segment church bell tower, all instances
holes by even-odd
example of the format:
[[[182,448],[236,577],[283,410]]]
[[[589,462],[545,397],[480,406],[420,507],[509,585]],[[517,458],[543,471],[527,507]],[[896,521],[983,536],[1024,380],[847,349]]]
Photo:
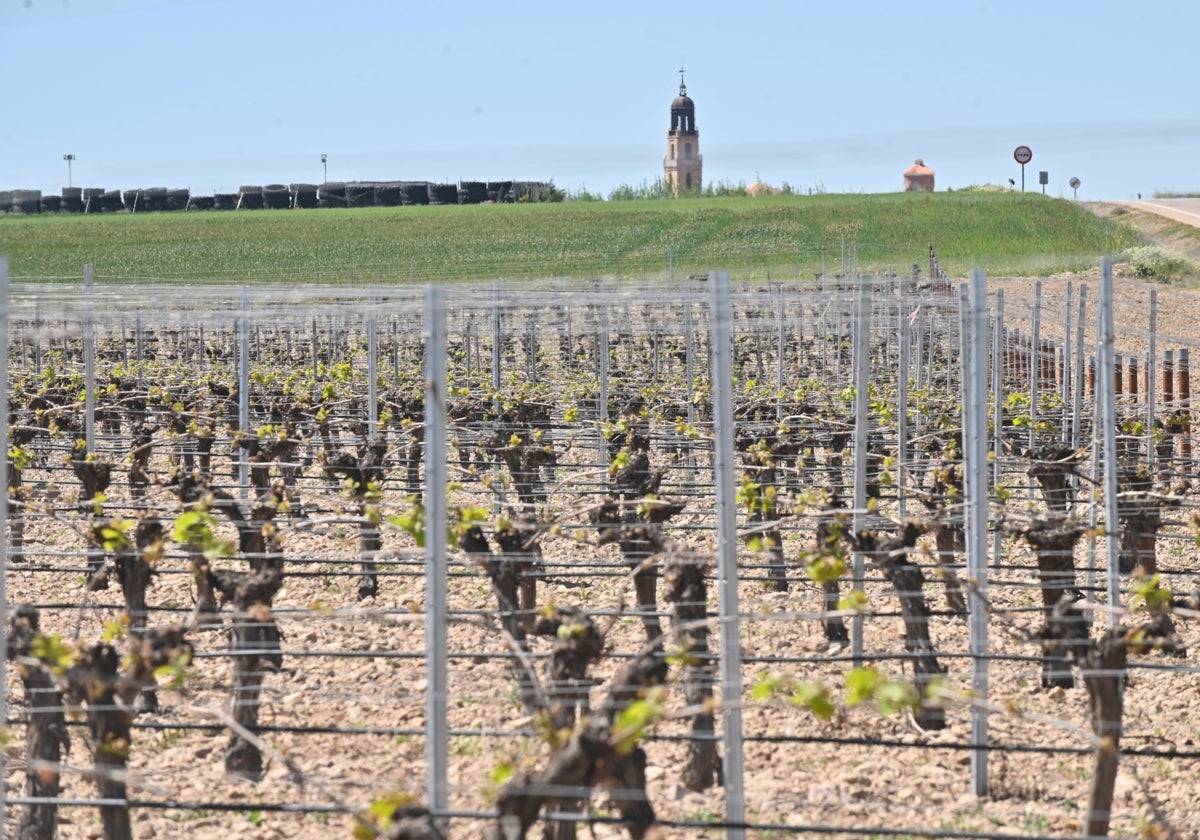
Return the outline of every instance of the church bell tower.
[[[702,186],[702,159],[699,146],[699,136],[695,118],[695,104],[687,94],[683,71],[681,67],[679,94],[671,104],[671,118],[667,141],[668,147],[663,163],[665,185],[674,194],[699,192]]]

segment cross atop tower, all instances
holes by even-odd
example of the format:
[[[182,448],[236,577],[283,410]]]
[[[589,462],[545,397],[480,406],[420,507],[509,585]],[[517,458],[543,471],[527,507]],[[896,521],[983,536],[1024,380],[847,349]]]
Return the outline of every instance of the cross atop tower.
[[[686,86],[684,80],[684,75],[685,71],[682,65],[679,71],[680,75],[680,95],[686,95]]]

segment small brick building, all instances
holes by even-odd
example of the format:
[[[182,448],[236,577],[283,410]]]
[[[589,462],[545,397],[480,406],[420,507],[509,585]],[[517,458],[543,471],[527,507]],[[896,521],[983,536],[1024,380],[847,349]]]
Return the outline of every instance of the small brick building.
[[[935,191],[935,174],[933,170],[925,165],[923,159],[917,158],[914,164],[903,173],[903,191]]]

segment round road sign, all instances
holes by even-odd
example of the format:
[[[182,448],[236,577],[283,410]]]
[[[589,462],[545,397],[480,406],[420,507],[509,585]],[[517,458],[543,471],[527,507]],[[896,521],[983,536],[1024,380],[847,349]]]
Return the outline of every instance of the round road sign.
[[[1024,165],[1030,162],[1032,158],[1032,150],[1027,146],[1023,145],[1016,147],[1013,154],[1014,158],[1019,164]]]
[[[1077,189],[1081,184],[1081,180],[1077,177],[1072,177],[1069,181],[1069,186],[1073,189]]]

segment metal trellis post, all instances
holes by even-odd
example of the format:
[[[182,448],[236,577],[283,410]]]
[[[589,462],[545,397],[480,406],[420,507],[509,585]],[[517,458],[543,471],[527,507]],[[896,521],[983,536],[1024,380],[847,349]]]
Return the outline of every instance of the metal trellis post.
[[[239,431],[244,436],[251,434],[249,419],[249,351],[248,313],[248,296],[247,287],[243,286],[241,290],[240,313],[238,321],[239,344],[238,367]],[[240,448],[240,454],[238,460],[238,470],[240,494],[241,499],[246,500],[248,493],[248,449],[244,442]]]
[[[1107,565],[1107,588],[1109,612],[1109,626],[1114,628],[1119,624],[1120,594],[1119,560],[1118,485],[1116,450],[1116,421],[1114,365],[1113,282],[1111,258],[1106,257],[1101,260],[1101,283],[1099,307],[1099,358],[1097,374],[1097,392],[1100,399],[1103,442],[1103,481],[1105,516],[1104,522]]]
[[[738,840],[745,837],[745,829],[737,826],[745,821],[745,795],[743,779],[741,652],[739,614],[737,552],[737,524],[732,393],[732,350],[728,277],[727,272],[714,272],[710,275],[711,289],[711,310],[710,331],[715,367],[712,379],[712,390],[714,417],[714,478],[716,497],[720,629],[720,666],[726,807],[727,839]]]
[[[84,414],[86,447],[89,454],[95,452],[95,387],[94,338],[94,315],[93,286],[94,276],[92,263],[84,266],[84,308],[82,330],[82,348],[84,367],[85,389],[85,399]]]
[[[0,721],[7,720],[7,646],[8,608],[7,584],[8,546],[7,530],[8,524],[8,458],[0,458],[0,565],[0,624],[4,631],[0,633]],[[9,303],[9,265],[7,256],[0,256],[0,371],[8,371]],[[8,428],[8,376],[0,376],[0,441],[4,441],[7,452]],[[6,785],[0,783],[0,823],[7,807]],[[6,778],[6,750],[0,750],[0,779]]]
[[[903,519],[907,513],[908,461],[909,457],[908,446],[909,434],[908,417],[909,399],[908,395],[911,358],[910,337],[911,318],[908,309],[908,279],[900,276],[899,281],[898,332],[898,389],[897,398],[898,406],[897,417],[898,421],[897,434],[897,493],[898,515]]]
[[[372,290],[368,295],[368,314],[367,327],[368,359],[368,440],[373,442],[378,434],[378,341],[376,302],[375,294]]]
[[[867,278],[858,278],[858,293],[854,303],[852,329],[853,377],[855,392],[853,451],[853,527],[856,534],[865,527],[865,512],[867,504],[867,471],[869,431],[870,335],[871,312],[867,297]],[[852,657],[855,667],[863,667],[863,616],[856,612],[851,623],[851,637]],[[854,592],[864,591],[865,558],[862,552],[855,551],[852,558]]]
[[[988,615],[985,605],[988,592],[988,514],[989,500],[987,423],[987,337],[988,326],[986,272],[974,270],[970,277],[967,337],[964,343],[966,374],[963,385],[963,414],[966,443],[964,454],[966,505],[965,517],[968,573],[973,585],[970,596],[969,632],[972,661],[972,689],[975,701],[971,710],[972,733],[971,772],[973,792],[980,797],[988,795],[988,655]]]
[[[995,454],[992,473],[992,487],[999,490],[1002,479],[1002,466],[1000,455],[1003,451],[1003,410],[1005,398],[1004,385],[1004,365],[1003,361],[1005,348],[1004,315],[1004,297],[1002,288],[996,291],[996,303],[994,321],[992,329],[992,362],[991,366],[993,410],[993,450]],[[993,534],[992,544],[993,566],[999,571],[1003,562],[1001,531],[997,529]]]
[[[442,287],[429,286],[425,292],[426,354],[425,399],[426,530],[425,553],[426,568],[427,700],[426,730],[427,770],[427,795],[429,806],[435,815],[446,812],[448,805],[448,694],[447,584],[446,433],[446,293]]]

